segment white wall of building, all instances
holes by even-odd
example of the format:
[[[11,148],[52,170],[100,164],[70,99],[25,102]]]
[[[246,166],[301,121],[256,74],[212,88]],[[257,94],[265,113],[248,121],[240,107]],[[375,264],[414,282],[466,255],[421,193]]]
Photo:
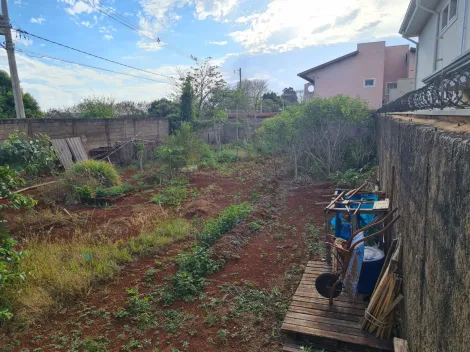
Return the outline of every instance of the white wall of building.
[[[416,87],[420,89],[424,84],[422,80],[436,71],[448,65],[461,54],[464,17],[464,13],[465,1],[467,1],[467,20],[466,37],[463,52],[470,50],[470,0],[458,0],[457,9],[457,18],[442,31],[440,27],[440,15],[432,15],[421,32],[419,38],[417,77]],[[449,2],[449,0],[441,0],[435,9],[440,14],[445,7]],[[437,54],[436,51],[436,40],[437,36],[442,37],[437,42]]]

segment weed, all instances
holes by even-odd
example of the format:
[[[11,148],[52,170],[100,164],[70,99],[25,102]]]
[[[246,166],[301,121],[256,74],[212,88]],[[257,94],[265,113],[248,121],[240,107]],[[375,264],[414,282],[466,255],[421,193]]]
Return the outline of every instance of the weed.
[[[284,234],[280,233],[276,233],[273,237],[274,239],[279,240],[283,240],[284,238]]]
[[[306,229],[304,235],[304,241],[306,244],[310,255],[318,257],[321,259],[325,259],[326,255],[326,251],[325,246],[319,238],[321,230],[320,228],[307,222]]]
[[[208,337],[207,341],[208,341],[209,344],[211,344],[215,345],[216,343],[212,337]]]
[[[157,270],[155,268],[151,267],[145,272],[145,280],[146,282],[150,282],[152,281],[154,277],[157,272]]]
[[[163,326],[164,330],[168,333],[174,334],[177,330],[178,329],[184,329],[185,326],[184,323],[187,320],[188,316],[181,313],[179,310],[171,309],[172,310],[167,310],[163,312],[164,317],[165,317]]]
[[[261,195],[259,193],[253,192],[251,195],[251,200],[254,201],[255,201],[261,198]]]
[[[211,327],[215,325],[216,324],[218,320],[217,315],[213,314],[208,314],[210,315],[207,315],[204,322]]]
[[[121,350],[125,351],[129,351],[133,349],[142,348],[144,347],[142,343],[139,340],[135,339],[131,339],[131,341],[127,344],[121,346]]]
[[[219,329],[217,332],[217,336],[220,341],[225,344],[227,343],[228,330],[224,329]]]
[[[176,206],[186,199],[187,193],[186,186],[168,186],[159,192],[156,196],[151,199],[151,202],[159,204],[170,205]]]
[[[245,219],[250,214],[252,210],[252,206],[247,203],[242,203],[242,204],[230,206],[220,213],[218,219],[210,219],[206,221],[206,225],[202,231],[198,236],[201,244],[208,247],[215,243],[220,237],[231,229],[237,224],[241,221]]]
[[[116,318],[120,318],[131,317],[138,325],[139,329],[144,329],[150,326],[155,328],[156,322],[152,314],[149,299],[147,296],[142,297],[139,295],[138,288],[127,289],[128,296],[129,296],[126,309],[120,311],[116,314]]]
[[[258,221],[254,221],[249,223],[249,227],[252,233],[253,232],[259,232],[262,226]]]

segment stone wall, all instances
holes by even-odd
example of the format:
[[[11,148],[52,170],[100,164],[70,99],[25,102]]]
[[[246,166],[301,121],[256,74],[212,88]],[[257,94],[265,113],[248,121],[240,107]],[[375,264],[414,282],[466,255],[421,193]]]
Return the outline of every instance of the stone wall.
[[[403,332],[408,341],[410,352],[434,351],[468,352],[470,342],[470,135],[451,132],[434,126],[432,121],[421,123],[411,121],[407,118],[376,116],[376,134],[380,169],[379,175],[382,188],[389,192],[391,188],[393,165],[396,175],[394,204],[398,206],[402,217],[397,224],[396,233],[402,234],[404,241],[403,264],[404,288],[405,300],[402,321]]]
[[[80,119],[76,118],[66,119],[0,119],[0,141],[7,139],[10,134],[17,130],[23,131],[30,135],[37,133],[43,133],[54,139],[72,137],[81,137],[82,142],[87,152],[94,148],[113,146],[118,142],[126,141],[137,135],[141,139],[156,141],[161,143],[164,142],[168,134],[168,122],[166,119],[150,118],[125,118],[107,119]]]

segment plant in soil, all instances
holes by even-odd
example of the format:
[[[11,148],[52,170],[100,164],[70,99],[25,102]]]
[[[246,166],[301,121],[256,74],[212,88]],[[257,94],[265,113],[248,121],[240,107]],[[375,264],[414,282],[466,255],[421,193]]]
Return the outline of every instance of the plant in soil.
[[[151,199],[151,202],[154,203],[166,205],[170,205],[174,206],[178,205],[182,202],[187,198],[187,191],[186,186],[181,186],[178,185],[174,186],[168,186],[159,191],[159,193]]]

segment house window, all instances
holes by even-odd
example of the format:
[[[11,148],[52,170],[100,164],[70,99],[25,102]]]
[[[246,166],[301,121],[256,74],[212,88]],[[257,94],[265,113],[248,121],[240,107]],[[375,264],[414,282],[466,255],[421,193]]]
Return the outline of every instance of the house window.
[[[375,79],[365,79],[364,82],[364,87],[375,87]]]
[[[456,2],[459,0],[450,0],[445,6],[442,11],[440,15],[441,32],[448,28],[455,20],[457,16],[457,7],[458,3]]]
[[[390,94],[390,90],[398,88],[397,87],[397,82],[389,82],[388,84],[387,82],[386,94]]]

